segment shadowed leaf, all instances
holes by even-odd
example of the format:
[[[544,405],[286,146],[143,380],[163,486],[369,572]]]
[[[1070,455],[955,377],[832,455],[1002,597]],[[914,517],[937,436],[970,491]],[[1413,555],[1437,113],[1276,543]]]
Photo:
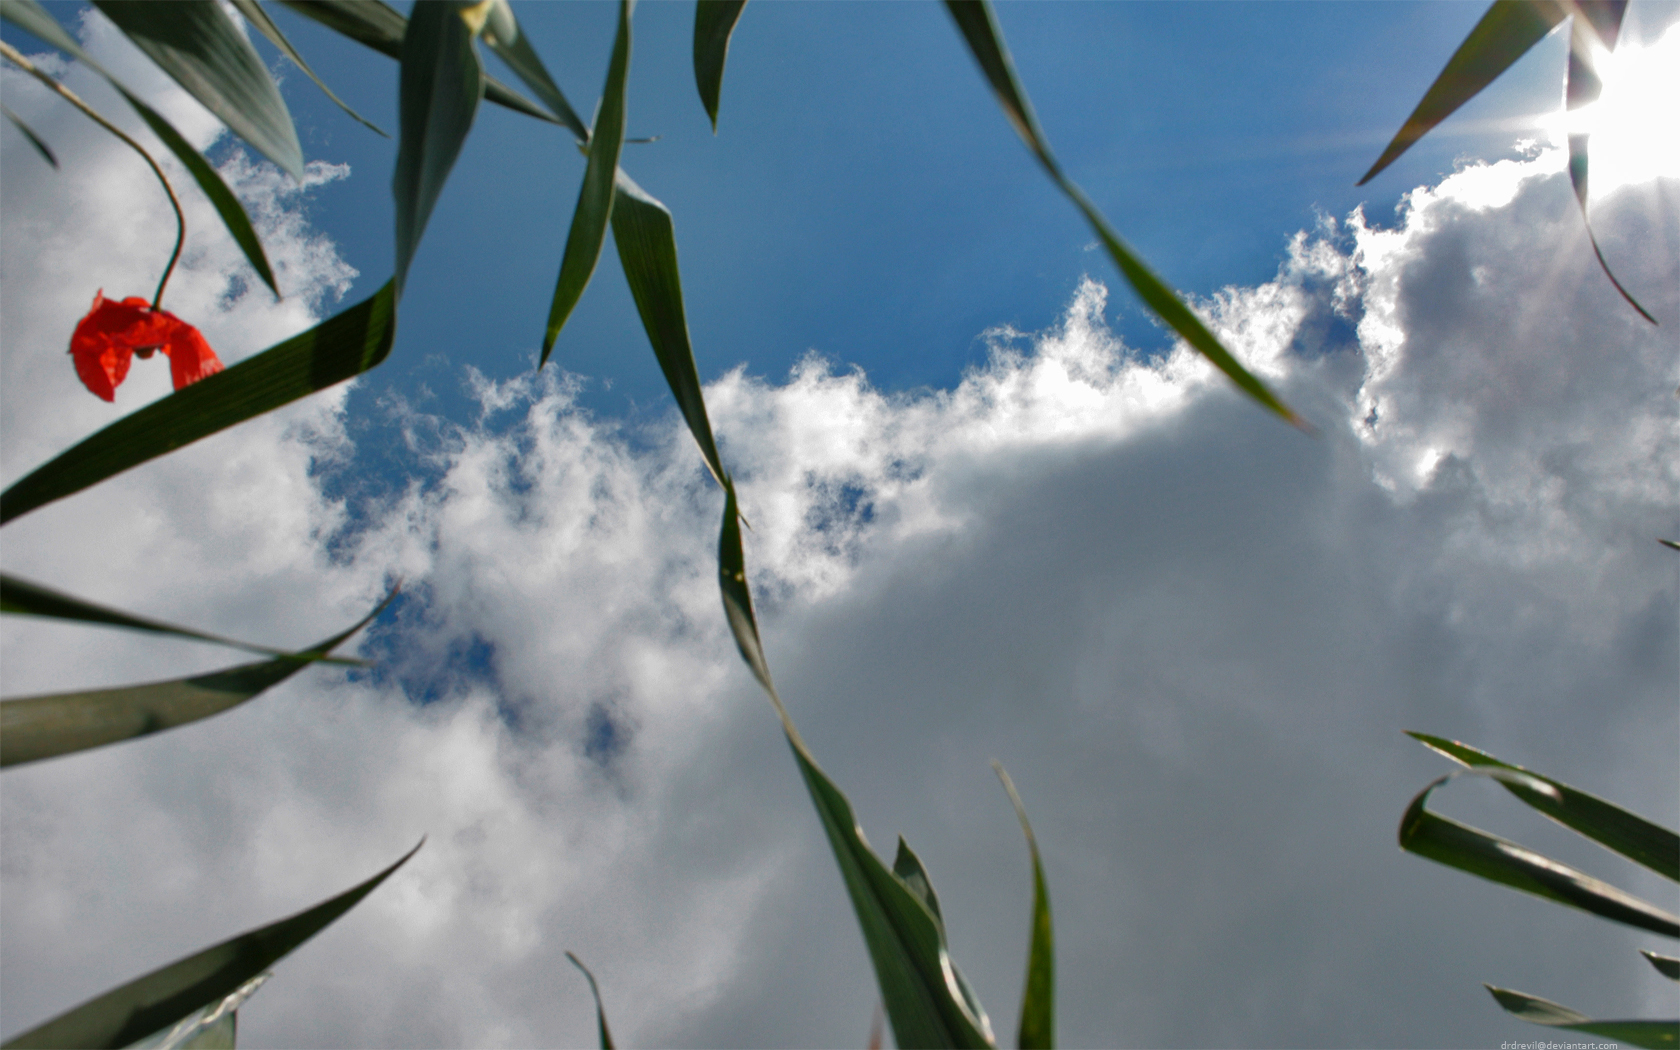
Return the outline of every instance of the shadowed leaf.
[[[1680,959],[1641,949],[1641,953],[1659,972],[1673,980],[1680,981]]]
[[[551,77],[514,17],[511,8],[502,8],[506,15],[508,29],[498,32],[486,31],[485,42],[560,119],[574,134],[581,143],[589,140],[589,132]]]
[[[138,737],[203,719],[245,702],[329,655],[330,651],[377,616],[395,596],[395,591],[354,626],[297,653],[194,677],[119,688],[73,692],[0,701],[0,767],[40,760]]]
[[[586,978],[597,1007],[598,1023],[601,1050],[613,1050],[614,1046],[596,978],[590,970],[571,951],[565,951],[566,956],[572,963]]]
[[[1680,1040],[1680,1021],[1614,1020],[1594,1020],[1572,1009],[1544,999],[1489,985],[1484,985],[1503,1009],[1515,1016],[1532,1023],[1593,1034],[1604,1038],[1647,1048],[1674,1048]]]
[[[716,134],[722,81],[732,32],[742,13],[746,0],[697,0],[693,44],[693,65],[700,98]]]
[[[1410,804],[1399,827],[1399,844],[1404,850],[1507,886],[1619,922],[1672,937],[1680,935],[1680,920],[1652,904],[1519,845],[1428,811],[1425,804],[1430,793],[1451,778],[1446,776],[1428,785]]]
[[[232,994],[349,910],[406,862],[424,844],[424,840],[390,867],[339,895],[296,915],[245,933],[155,971],[108,992],[6,1042],[3,1050],[18,1048],[121,1048],[179,1021],[206,1004]]]
[[[593,133],[588,137],[588,160],[567,239],[540,354],[539,368],[546,364],[559,333],[591,278],[603,245],[614,202],[614,184],[625,127],[625,93],[631,47],[631,0],[620,0],[618,24],[600,108]]]
[[[330,99],[352,118],[383,137],[389,138],[389,134],[363,117],[337,96],[325,82],[319,77],[271,19],[258,0],[230,0],[243,17],[311,79]]]
[[[991,764],[1006,789],[1026,837],[1033,866],[1034,890],[1032,929],[1017,1038],[1020,1050],[1046,1050],[1054,1046],[1054,1020],[1055,974],[1053,926],[1046,881],[1034,835],[1019,796],[1012,781],[1000,763],[995,761]]]
[[[250,979],[229,995],[206,1004],[168,1028],[130,1045],[129,1050],[235,1050],[237,1043],[237,1010],[272,974],[265,972]]]
[[[24,121],[8,108],[0,106],[0,110],[7,118],[46,161],[56,170],[59,166],[58,161],[50,148]]]
[[[109,425],[9,487],[0,497],[0,524],[149,460],[359,374],[383,362],[393,343],[396,322],[392,285],[388,282],[377,294],[310,329],[229,368],[175,392]]]
[[[235,133],[298,180],[303,178],[303,157],[292,121],[278,90],[261,59],[220,4],[188,0],[93,0],[95,6],[153,61]]]
[[[1615,805],[1563,783],[1504,762],[1473,747],[1439,737],[1408,731],[1409,735],[1426,746],[1468,768],[1514,770],[1549,787],[1555,794],[1535,790],[1520,779],[1501,779],[1501,785],[1532,808],[1608,848],[1672,880],[1680,881],[1680,835],[1635,815]]]

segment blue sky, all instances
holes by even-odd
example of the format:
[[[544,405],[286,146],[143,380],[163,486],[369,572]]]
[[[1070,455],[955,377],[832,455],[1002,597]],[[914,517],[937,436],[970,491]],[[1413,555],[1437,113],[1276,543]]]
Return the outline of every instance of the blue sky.
[[[1595,222],[1608,258],[1663,325],[1634,317],[1597,271],[1544,117],[1560,108],[1561,41],[1550,38],[1368,187],[1353,186],[1483,10],[1475,4],[1008,4],[998,10],[1021,76],[1063,164],[1130,241],[1320,433],[1307,438],[1256,408],[1154,326],[1005,122],[936,4],[749,4],[735,37],[714,138],[691,81],[689,4],[640,6],[630,92],[625,168],[674,212],[696,360],[753,531],[746,549],[771,661],[796,720],[880,850],[904,833],[931,870],[962,966],[1006,1042],[1013,1033],[1030,886],[1017,826],[986,762],[1004,760],[1033,814],[1058,915],[1062,1038],[1071,1045],[1470,1046],[1544,1035],[1501,1015],[1478,983],[1512,986],[1604,1017],[1672,1012],[1673,993],[1633,951],[1665,946],[1400,854],[1392,835],[1407,798],[1444,769],[1400,730],[1453,735],[1674,824],[1680,817],[1680,570],[1653,538],[1679,533],[1680,154],[1672,79],[1680,4],[1634,2],[1623,30],[1629,69],[1648,77],[1596,139]],[[195,446],[11,525],[5,571],[148,615],[278,644],[306,643],[358,617],[400,575],[407,598],[359,643],[378,673],[313,672],[223,717],[133,744],[7,771],[0,783],[0,1032],[9,1035],[143,970],[329,895],[431,836],[405,873],[289,960],[240,1014],[243,1045],[588,1045],[593,1009],[563,950],[590,961],[625,1045],[848,1045],[865,1039],[876,993],[844,895],[771,713],[736,658],[717,604],[713,563],[719,505],[642,336],[610,244],[544,375],[532,368],[583,163],[563,133],[485,104],[411,271],[393,358],[366,379]],[[0,88],[65,162],[53,174],[9,127],[3,133],[1,481],[167,390],[167,377],[139,364],[111,407],[82,391],[59,350],[91,295],[150,289],[172,219],[124,148],[8,71]],[[192,235],[167,303],[235,362],[373,291],[391,271],[390,143],[350,121],[298,73],[278,67],[312,173],[302,189],[247,153],[96,16],[53,10],[218,162],[253,214],[289,295],[276,304],[252,282],[203,201],[184,193]],[[231,662],[215,649],[7,618],[0,678],[7,696],[169,677]],[[517,10],[573,106],[588,114],[604,76],[613,8],[548,2]],[[394,131],[396,66],[280,9],[274,16],[326,81],[365,116]],[[1674,891],[1465,783],[1445,807],[1675,908]],[[86,72],[54,67],[125,128],[136,122]]]

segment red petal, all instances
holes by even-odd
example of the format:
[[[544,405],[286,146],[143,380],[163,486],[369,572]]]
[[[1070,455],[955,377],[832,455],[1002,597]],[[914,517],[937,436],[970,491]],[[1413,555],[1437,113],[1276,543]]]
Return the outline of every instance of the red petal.
[[[223,370],[223,366],[218,357],[199,331],[195,327],[169,315],[165,314],[175,327],[161,348],[171,357],[171,372],[174,386],[177,390]]]
[[[146,299],[131,296],[119,302],[103,298],[102,291],[96,294],[91,311],[81,320],[72,336],[70,350],[78,376],[92,393],[108,401],[114,400],[114,388],[125,379],[135,352],[146,358],[160,348],[171,360],[171,374],[176,390],[222,370],[219,358],[196,328],[165,311],[152,310]]]

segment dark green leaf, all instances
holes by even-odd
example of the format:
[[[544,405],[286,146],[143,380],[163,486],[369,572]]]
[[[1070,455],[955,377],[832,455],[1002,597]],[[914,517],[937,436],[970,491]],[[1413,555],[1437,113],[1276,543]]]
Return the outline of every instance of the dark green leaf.
[[[169,1027],[130,1045],[130,1050],[235,1050],[237,1043],[237,1011],[273,974],[265,972],[249,980],[227,996],[211,1001]]]
[[[260,57],[220,5],[189,0],[94,0],[95,6],[172,78],[238,135],[301,182],[303,175],[303,157],[290,116],[279,92]]]
[[[119,1048],[175,1023],[205,1004],[233,993],[356,905],[419,850],[419,844],[390,867],[341,894],[300,913],[233,938],[120,986],[4,1043],[4,1048]]]
[[[1551,1027],[1579,1031],[1640,1047],[1653,1048],[1674,1048],[1680,1040],[1680,1021],[1612,1020],[1594,1020],[1576,1011],[1547,1000],[1490,985],[1484,985],[1504,1010],[1526,1021]]]
[[[693,46],[693,62],[697,86],[704,107],[716,134],[722,82],[731,35],[747,0],[697,0]]]
[[[388,133],[361,116],[331,90],[312,69],[301,55],[273,22],[258,0],[230,0],[242,16],[307,75],[317,86],[349,116],[383,137],[389,138]]]
[[[1673,980],[1680,981],[1680,959],[1641,949],[1641,953],[1659,972]]]
[[[279,0],[284,6],[391,58],[400,60],[407,19],[381,0]],[[520,95],[493,77],[486,75],[484,79],[484,99],[549,123],[570,124]]]
[[[1304,431],[1312,428],[1277,398],[1259,379],[1250,374],[1164,282],[1127,246],[1081,189],[1068,179],[1053,156],[1019,81],[987,0],[946,0],[946,5],[1012,125],[1055,182],[1082,213],[1131,287],[1151,310],[1254,400]]]
[[[56,694],[0,701],[0,767],[34,761],[147,735],[209,717],[245,702],[329,655],[330,651],[377,616],[395,596],[395,591],[357,624],[309,648],[268,661],[237,666],[209,674],[130,687]]]
[[[613,1050],[614,1044],[612,1040],[600,993],[596,979],[591,971],[572,952],[566,951],[566,956],[586,978],[597,1006],[599,1037],[602,1050]]]
[[[1018,1046],[1023,1050],[1046,1050],[1054,1046],[1054,1019],[1055,973],[1053,926],[1047,887],[1036,841],[1022,803],[1013,783],[1000,763],[993,761],[993,767],[1006,789],[1026,837],[1033,866],[1034,894],[1031,937],[1018,1032]]]
[[[105,607],[99,606],[12,576],[0,574],[0,612],[62,619],[162,633],[211,642],[271,656],[289,655],[288,651],[252,644],[138,617]],[[362,666],[363,661],[332,658],[324,662]]]
[[[712,433],[693,356],[684,309],[673,224],[669,211],[620,170],[617,175],[611,222],[617,251],[645,330],[676,402],[710,469],[720,482],[726,477]]]
[[[937,895],[919,858],[910,848],[901,835],[892,870],[904,883],[927,907],[932,914],[942,925],[942,914]]]
[[[1567,13],[1563,5],[1545,0],[1496,0],[1460,46],[1391,142],[1358,184],[1363,186],[1401,155],[1422,136],[1484,88],[1554,28]]]
[[[513,15],[510,8],[504,8],[510,28],[500,32],[485,32],[486,43],[561,120],[571,130],[580,142],[587,142],[590,133],[553,80]]]
[[[224,224],[260,278],[278,296],[275,279],[260,242],[242,206],[214,169],[167,120],[140,100],[89,56],[35,0],[6,0],[0,7],[0,15],[51,45],[62,50],[103,76],[119,91],[165,145],[185,166],[216,209]]]
[[[400,82],[400,144],[392,186],[396,205],[396,286],[399,299],[407,271],[433,209],[472,124],[482,89],[482,67],[473,44],[473,33],[456,4],[439,2],[418,4],[404,34]]]
[[[1399,827],[1399,845],[1404,849],[1435,861],[1508,886],[1618,922],[1673,937],[1680,936],[1680,920],[1661,909],[1612,886],[1516,844],[1428,811],[1425,804],[1430,793],[1451,777],[1444,777],[1427,786],[1410,804]]]
[[[42,157],[56,170],[59,166],[56,157],[46,143],[12,111],[8,108],[0,106],[6,117],[25,137]]]
[[[1657,542],[1671,549],[1680,550],[1680,542],[1678,542],[1664,538],[1659,538]]]
[[[545,364],[564,324],[587,286],[601,252],[614,202],[614,182],[625,129],[625,94],[631,46],[631,0],[620,0],[618,25],[595,129],[589,137],[588,160],[563,255],[541,351],[539,367]]]
[[[1637,816],[1617,806],[1558,781],[1505,762],[1463,743],[1416,732],[1408,732],[1415,740],[1468,768],[1513,770],[1546,785],[1551,791],[1537,791],[1519,779],[1501,779],[1505,788],[1534,809],[1622,855],[1670,879],[1680,881],[1680,835]]]
[[[396,318],[392,285],[388,282],[377,294],[310,329],[225,370],[175,392],[111,424],[17,482],[0,495],[0,524],[149,460],[359,374],[383,362],[394,340]]]

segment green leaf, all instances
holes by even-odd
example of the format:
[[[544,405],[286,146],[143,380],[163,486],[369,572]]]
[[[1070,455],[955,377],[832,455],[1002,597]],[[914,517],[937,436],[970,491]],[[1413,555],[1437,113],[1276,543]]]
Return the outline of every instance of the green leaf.
[[[586,977],[597,1007],[599,1036],[602,1050],[613,1050],[614,1046],[596,979],[590,970],[571,951],[565,951],[566,956],[572,963]]]
[[[1524,1020],[1538,1024],[1597,1035],[1604,1038],[1647,1048],[1674,1048],[1680,1040],[1680,1021],[1625,1020],[1621,1021],[1594,1020],[1572,1009],[1544,999],[1489,985],[1484,985],[1503,1009]]]
[[[1545,786],[1549,790],[1536,790],[1522,779],[1500,779],[1505,788],[1532,808],[1608,848],[1672,880],[1680,881],[1680,835],[1635,815],[1615,805],[1563,783],[1500,760],[1471,746],[1439,737],[1408,731],[1408,735],[1467,768],[1508,770],[1518,772]]]
[[[298,180],[303,178],[303,156],[289,112],[260,57],[220,5],[189,0],[94,0],[95,6],[172,78],[238,135]]]
[[[590,136],[589,131],[553,80],[514,17],[510,6],[497,9],[505,12],[509,29],[502,31],[486,30],[485,41],[492,49],[549,108],[560,117],[560,121],[573,131],[579,142],[587,142]]]
[[[284,6],[386,56],[400,61],[407,19],[381,0],[279,0]],[[522,96],[492,76],[484,77],[484,99],[546,122],[571,126],[568,122]]]
[[[693,46],[693,64],[700,97],[716,134],[722,82],[731,35],[747,0],[697,0]]]
[[[538,368],[546,364],[561,329],[587,286],[601,252],[614,202],[614,182],[625,129],[625,94],[631,46],[631,0],[620,0],[618,24],[601,105],[593,134],[589,136],[588,160],[568,236],[547,322]]]
[[[389,134],[363,117],[337,96],[313,70],[268,15],[258,0],[230,0],[245,19],[300,69],[335,103],[352,118],[383,137],[389,138]]]
[[[252,978],[226,997],[211,1001],[171,1026],[130,1045],[129,1050],[235,1050],[237,1042],[237,1011],[249,997],[269,979],[271,973],[265,972]]]
[[[327,656],[336,647],[382,612],[397,593],[393,590],[373,611],[350,628],[301,651],[258,663],[241,665],[205,675],[120,688],[64,693],[0,701],[0,767],[40,760],[147,735],[214,715],[247,701]]]
[[[1676,550],[1680,550],[1680,542],[1678,542],[1664,538],[1659,538],[1658,542],[1664,546]]]
[[[229,368],[175,392],[109,425],[10,486],[0,497],[0,524],[164,454],[366,371],[385,359],[394,340],[396,319],[392,284],[388,282],[377,294],[310,329]]]
[[[0,4],[0,15],[52,46],[63,51],[104,77],[130,104],[165,145],[185,166],[215,208],[227,229],[263,282],[278,296],[277,284],[259,239],[241,204],[216,171],[168,121],[134,95],[121,83],[90,57],[35,0],[7,0]]]
[[[1641,949],[1641,953],[1659,972],[1673,980],[1680,981],[1680,958],[1676,958]]]
[[[83,601],[72,596],[8,575],[0,574],[0,612],[63,619],[174,635],[223,645],[272,656],[289,655],[289,651],[253,644],[133,616],[123,612]],[[364,661],[331,657],[323,662],[364,667]]]
[[[726,499],[719,548],[720,589],[726,614],[742,656],[776,707],[795,758],[829,840],[866,943],[899,1047],[989,1047],[994,1045],[989,1022],[949,959],[942,922],[927,902],[933,895],[923,872],[917,889],[885,866],[869,847],[845,797],[814,762],[774,688],[764,656],[745,576],[737,502],[732,482],[723,478]],[[901,847],[901,868],[911,863],[921,873],[921,863]]]
[[[1053,926],[1046,881],[1034,835],[1019,796],[1012,781],[1000,763],[994,761],[992,765],[1008,793],[1026,837],[1033,865],[1034,891],[1032,930],[1018,1032],[1018,1046],[1023,1050],[1046,1050],[1054,1046],[1054,1011],[1055,977]]]
[[[922,902],[942,925],[942,914],[937,895],[920,860],[900,835],[892,871]]]
[[[433,209],[472,124],[482,89],[483,69],[473,44],[473,32],[455,2],[418,4],[404,34],[400,82],[400,142],[392,189],[396,203],[396,286],[399,299],[407,271]]]
[[[204,1005],[233,993],[352,908],[407,861],[424,844],[424,839],[390,867],[348,890],[305,911],[222,942],[112,990],[6,1042],[3,1048],[120,1048],[176,1022]]]
[[[617,251],[645,330],[676,402],[708,465],[721,484],[726,477],[712,432],[693,355],[684,309],[673,224],[669,211],[620,170],[617,175],[611,222]]]
[[[1610,885],[1521,846],[1428,811],[1425,804],[1431,792],[1452,777],[1443,777],[1430,784],[1412,801],[1401,821],[1398,838],[1402,849],[1498,883],[1606,918],[1671,937],[1680,936],[1680,920],[1659,908]]]
[[[1021,86],[989,3],[984,0],[946,0],[946,5],[1012,125],[1062,191],[1082,213],[1131,287],[1150,309],[1250,397],[1300,429],[1311,431],[1310,426],[1272,393],[1259,379],[1250,374],[1177,296],[1116,233],[1098,209],[1064,173],[1052,153]]]
[[[25,137],[41,156],[56,170],[59,166],[56,157],[46,143],[12,111],[6,107],[0,106],[6,117]]]

